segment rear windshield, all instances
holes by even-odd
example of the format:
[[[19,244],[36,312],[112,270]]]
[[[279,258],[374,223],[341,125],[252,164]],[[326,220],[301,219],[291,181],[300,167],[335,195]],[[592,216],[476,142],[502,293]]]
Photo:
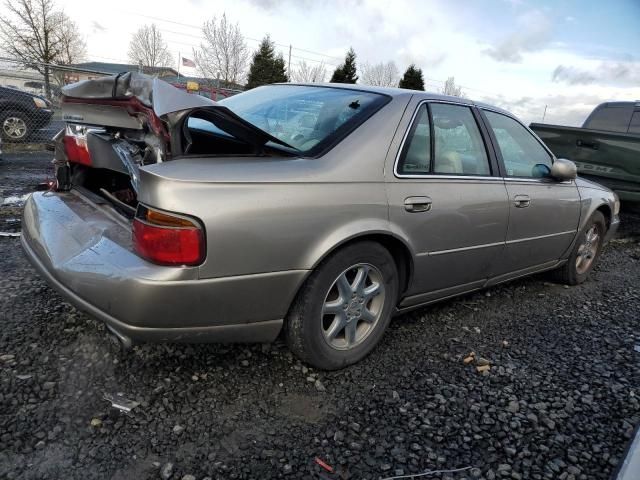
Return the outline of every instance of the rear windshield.
[[[338,141],[366,119],[390,99],[385,95],[354,90],[325,87],[286,85],[271,85],[256,88],[235,96],[227,98],[219,102],[247,121],[305,154],[313,154],[321,151]],[[211,123],[192,118],[189,121],[189,127],[224,134]]]
[[[583,128],[626,133],[629,125],[634,108],[634,103],[624,105],[617,105],[599,106],[594,110],[584,123]]]

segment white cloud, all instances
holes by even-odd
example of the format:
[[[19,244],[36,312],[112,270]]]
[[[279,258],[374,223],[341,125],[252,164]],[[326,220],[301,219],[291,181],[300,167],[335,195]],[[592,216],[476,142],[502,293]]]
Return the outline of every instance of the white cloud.
[[[551,20],[539,10],[531,10],[519,15],[516,19],[515,29],[505,37],[497,44],[485,50],[486,53],[497,61],[512,62],[518,62],[522,61],[522,56],[524,52],[535,51],[543,48],[551,41],[552,27]]]
[[[640,62],[630,61],[594,61],[588,68],[582,68],[571,65],[559,65],[553,70],[552,79],[555,82],[563,82],[570,85],[585,85],[597,83],[624,86],[631,86],[640,85]]]
[[[175,58],[179,50],[184,55],[199,43],[199,30],[170,22],[197,26],[213,14],[225,12],[230,19],[239,23],[250,49],[268,32],[287,60],[289,44],[293,45],[292,64],[296,65],[304,57],[310,63],[324,61],[329,76],[351,45],[356,50],[359,64],[395,61],[401,73],[411,62],[423,69],[428,89],[438,90],[447,77],[454,76],[469,98],[495,103],[512,111],[527,122],[540,119],[547,104],[547,121],[579,125],[595,105],[603,101],[640,98],[637,63],[632,60],[617,62],[610,58],[590,58],[573,51],[571,46],[555,37],[554,19],[564,22],[573,22],[568,17],[555,15],[553,10],[534,10],[519,0],[504,6],[510,20],[501,25],[484,19],[461,15],[447,0],[396,0],[391,7],[386,0],[348,0],[337,2],[326,0],[217,0],[215,9],[206,8],[209,2],[191,0],[179,4],[166,2],[112,0],[109,9],[89,9],[85,0],[58,0],[68,14],[77,20],[86,37],[90,59],[98,61],[125,61],[129,37],[141,24],[154,22],[161,28]],[[171,21],[154,20],[140,15],[152,16]],[[616,62],[626,68],[612,69]]]

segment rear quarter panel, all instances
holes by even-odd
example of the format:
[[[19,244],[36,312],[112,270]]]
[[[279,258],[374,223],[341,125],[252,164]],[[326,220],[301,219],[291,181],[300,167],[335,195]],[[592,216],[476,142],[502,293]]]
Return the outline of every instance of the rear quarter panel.
[[[387,151],[410,95],[403,95],[392,100],[340,143],[320,158],[229,157],[185,157],[141,169],[140,201],[154,207],[195,216],[202,221],[206,231],[207,257],[200,269],[200,276],[205,278],[311,268],[336,246],[352,238],[369,233],[389,232],[388,207],[384,183],[384,162]]]

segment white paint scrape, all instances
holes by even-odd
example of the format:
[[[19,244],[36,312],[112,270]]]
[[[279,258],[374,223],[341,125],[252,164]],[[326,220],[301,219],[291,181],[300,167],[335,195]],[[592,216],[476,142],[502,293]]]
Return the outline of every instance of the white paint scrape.
[[[1,204],[4,205],[18,205],[23,204],[26,200],[29,194],[26,194],[22,196],[10,196],[3,199]]]

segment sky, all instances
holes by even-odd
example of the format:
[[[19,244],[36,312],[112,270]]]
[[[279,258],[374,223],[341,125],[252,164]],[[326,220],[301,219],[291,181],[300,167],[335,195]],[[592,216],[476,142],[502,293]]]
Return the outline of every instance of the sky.
[[[302,59],[313,65],[324,61],[329,77],[351,46],[355,49],[358,64],[394,61],[402,73],[411,62],[422,68],[428,91],[439,91],[447,77],[453,76],[467,97],[506,108],[526,122],[541,121],[546,110],[545,122],[579,126],[597,104],[610,100],[640,100],[640,0],[393,0],[183,0],[177,1],[141,0],[134,1],[112,0],[107,4],[82,0],[58,0],[58,4],[78,24],[87,44],[88,60],[126,63],[128,45],[132,34],[144,24],[156,23],[177,62],[178,56],[193,58],[192,50],[200,44],[202,22],[225,13],[230,21],[238,23],[250,50],[254,50],[265,35],[269,34],[287,61],[292,44],[292,70]],[[183,73],[196,75],[197,71],[181,67]]]

